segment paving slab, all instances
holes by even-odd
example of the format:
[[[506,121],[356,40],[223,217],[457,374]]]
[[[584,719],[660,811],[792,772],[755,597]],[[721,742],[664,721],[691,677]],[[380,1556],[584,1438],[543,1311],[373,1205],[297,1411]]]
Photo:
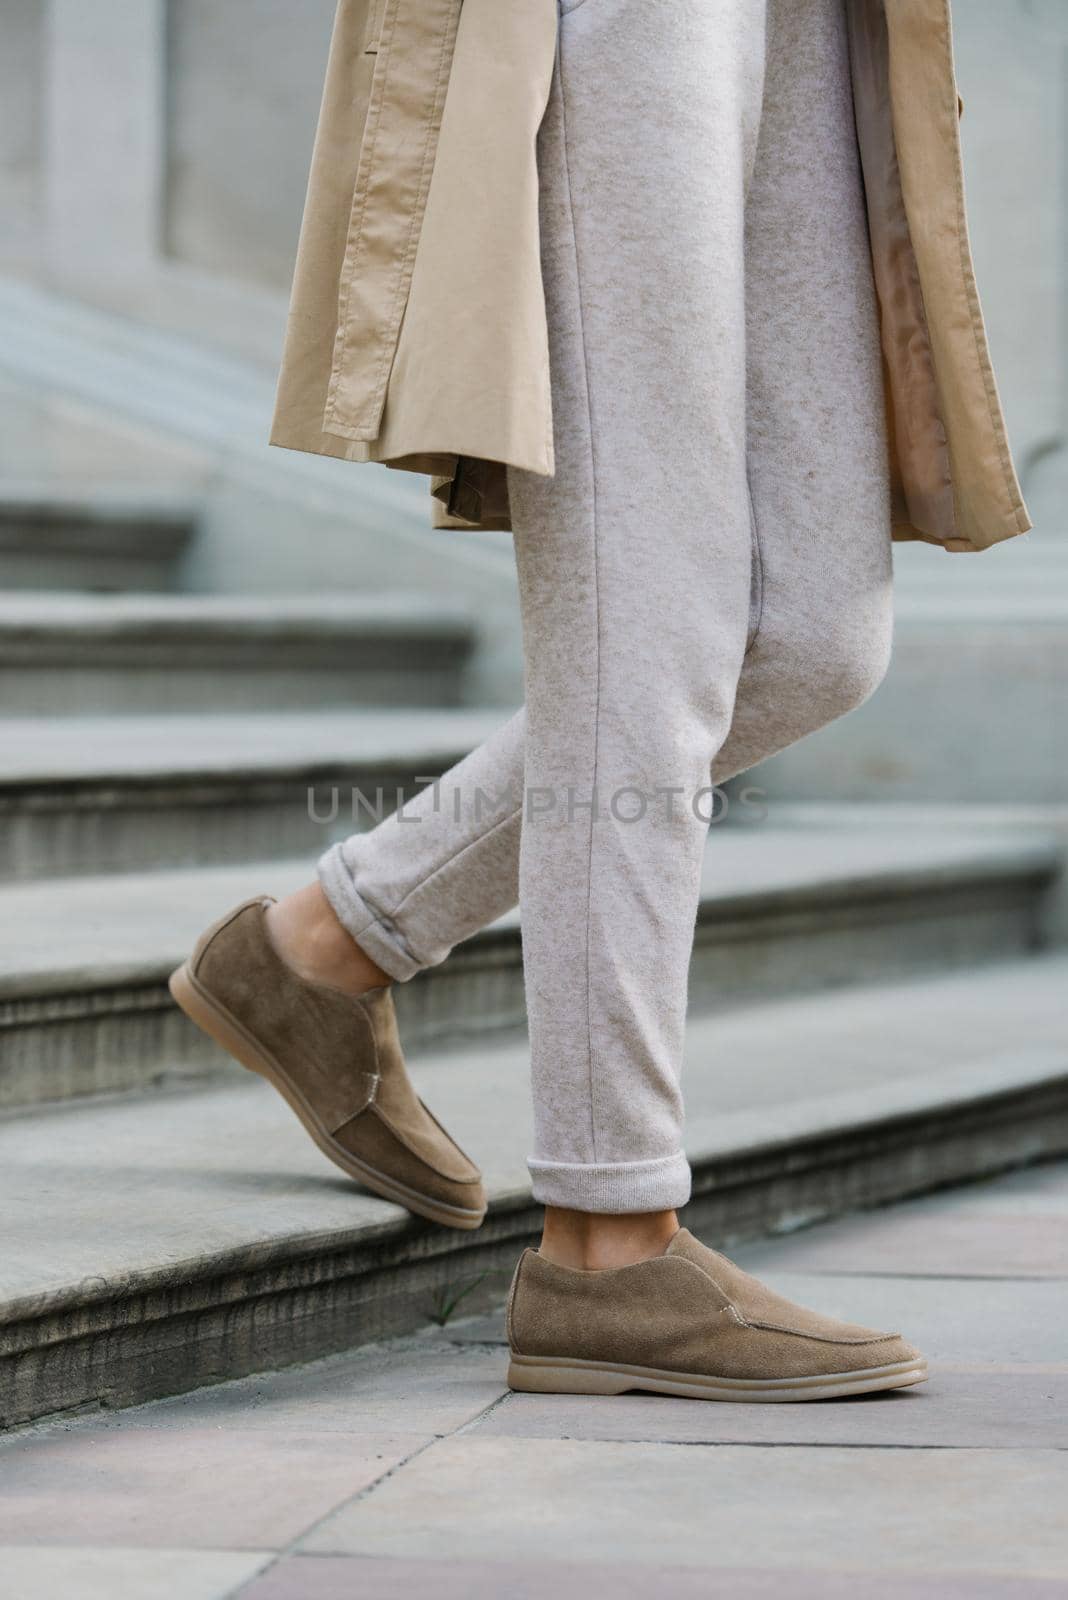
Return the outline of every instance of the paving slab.
[[[23,1543],[257,1549],[280,1549],[334,1508],[365,1489],[427,1443],[424,1435],[368,1433],[360,1438],[332,1431],[293,1428],[281,1431],[205,1426],[178,1430],[173,1428],[116,1430],[88,1427],[12,1437],[0,1447],[0,1465],[7,1485],[0,1506],[0,1541]]]
[[[585,1600],[591,1594],[688,1600],[722,1591],[746,1600],[854,1600],[1055,1600],[1068,1583],[1068,1534],[1062,1511],[1068,1488],[1068,1359],[1050,1360],[1050,1330],[1064,1343],[1063,1281],[843,1275],[830,1268],[801,1274],[768,1273],[775,1285],[825,1308],[915,1333],[917,1295],[948,1354],[922,1389],[804,1406],[732,1406],[636,1395],[608,1399],[506,1394],[498,1315],[470,1317],[385,1345],[108,1416],[83,1415],[36,1424],[0,1445],[0,1476],[17,1488],[0,1515],[0,1571],[16,1600],[51,1600],[54,1593],[160,1600],[173,1592],[211,1600],[239,1590],[243,1600],[426,1600]],[[1002,1218],[1012,1206],[1058,1205],[1068,1162],[895,1207],[884,1218]],[[175,1550],[222,1544],[185,1575]],[[858,1215],[833,1229],[840,1242],[870,1219]],[[817,1243],[821,1229],[782,1243]],[[238,1565],[211,1565],[235,1551]]]
[[[6,1600],[55,1600],[58,1595],[84,1600],[166,1600],[225,1600],[272,1559],[264,1552],[210,1551],[83,1546],[53,1547],[26,1545],[0,1546],[0,1563]]]
[[[351,1557],[311,1557],[298,1555],[278,1561],[241,1591],[241,1600],[355,1600],[366,1595],[378,1600],[507,1600],[589,1600],[592,1595],[621,1600],[708,1600],[711,1594],[731,1595],[732,1600],[784,1600],[784,1575],[782,1570],[742,1568],[716,1560],[713,1571],[665,1565],[642,1568],[616,1563],[545,1560],[534,1566],[505,1561],[453,1561],[445,1557],[421,1561]],[[860,1583],[866,1600],[1058,1600],[1063,1589],[1057,1580],[923,1574],[914,1572],[895,1577],[872,1573],[792,1572],[789,1577],[789,1600],[856,1600]]]
[[[912,1389],[809,1405],[732,1405],[632,1394],[605,1401],[596,1397],[511,1395],[472,1428],[477,1436],[558,1439],[761,1445],[834,1445],[900,1447],[1068,1449],[1068,1361],[1059,1372],[993,1371],[964,1373],[935,1364],[929,1383]]]
[[[1068,1497],[1068,1451],[902,1450],[618,1443],[481,1438],[467,1433],[428,1448],[364,1499],[340,1509],[308,1535],[301,1548],[311,1552],[402,1557],[440,1557],[537,1563],[550,1546],[558,1559],[715,1568],[727,1551],[759,1554],[759,1566],[783,1571],[864,1570],[1068,1578],[1068,1534],[1062,1513]]]
[[[890,1215],[878,1213],[821,1228],[818,1235],[771,1241],[749,1255],[754,1272],[786,1267],[790,1270],[847,1274],[880,1274],[958,1278],[963,1277],[1068,1278],[1068,1218],[1035,1210],[1029,1215],[998,1215],[990,1204],[973,1216],[934,1208],[897,1209]]]
[[[473,1421],[507,1393],[506,1363],[498,1351],[431,1341],[417,1337],[272,1373],[256,1375],[116,1414],[110,1426],[182,1430],[204,1428],[279,1431],[295,1427],[357,1435],[411,1433],[444,1435]]]

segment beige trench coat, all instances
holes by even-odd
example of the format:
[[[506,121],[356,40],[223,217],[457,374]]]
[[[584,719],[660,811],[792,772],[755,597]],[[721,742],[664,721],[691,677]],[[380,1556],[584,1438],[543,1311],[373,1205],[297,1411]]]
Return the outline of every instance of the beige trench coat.
[[[536,135],[549,92],[556,42],[557,0],[339,0],[301,235],[271,443],[356,461],[374,461],[431,475],[435,526],[509,527],[506,464],[549,475],[554,469],[547,330],[539,257]],[[966,222],[948,0],[847,0],[856,121],[881,322],[896,539],[921,539],[954,551],[980,549],[1030,528],[1009,448],[974,277]]]

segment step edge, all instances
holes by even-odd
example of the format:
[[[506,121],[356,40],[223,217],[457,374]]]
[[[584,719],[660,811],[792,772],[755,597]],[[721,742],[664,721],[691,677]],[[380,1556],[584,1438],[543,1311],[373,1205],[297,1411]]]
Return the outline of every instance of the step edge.
[[[1053,843],[1046,850],[1027,844],[1016,854],[1002,851],[972,861],[914,866],[902,870],[781,885],[762,885],[720,893],[705,887],[698,903],[694,937],[715,936],[712,942],[736,936],[737,927],[728,930],[723,926],[728,920],[756,927],[783,916],[873,909],[898,905],[916,913],[903,920],[923,921],[928,900],[944,900],[949,892],[1002,893],[1013,886],[1035,898],[1054,883],[1061,869],[1060,853]],[[183,946],[170,946],[157,955],[131,961],[125,958],[44,970],[11,967],[0,973],[0,1001],[8,1002],[60,995],[94,994],[119,989],[143,989],[157,986],[187,952]],[[519,913],[514,910],[464,942],[467,953],[520,941]],[[46,909],[54,910],[54,897],[66,880],[61,877],[0,883],[0,912],[7,893],[25,902],[37,890]],[[292,862],[263,863],[265,879],[273,870],[281,876]],[[160,892],[165,890],[165,874],[160,874]],[[952,914],[951,902],[939,908]],[[93,880],[79,877],[70,882],[84,883]]]
[[[789,1126],[773,1134],[734,1143],[728,1138],[690,1153],[696,1195],[729,1186],[730,1167],[775,1160],[789,1149],[794,1176],[806,1154],[818,1157],[831,1142],[899,1141],[937,1120],[995,1113],[1011,1104],[1055,1096],[1068,1111],[1068,1051],[1037,1050],[1023,1066],[1016,1054],[953,1070],[950,1093],[924,1093],[925,1080],[904,1080],[920,1089],[914,1105],[903,1104],[900,1083],[883,1097],[864,1090],[865,1099],[882,1098],[883,1104],[848,1122],[833,1122],[833,1108],[855,1092],[826,1096],[810,1103],[807,1130],[796,1106],[788,1108]],[[303,1261],[318,1254],[352,1251],[364,1243],[401,1243],[410,1233],[418,1255],[428,1243],[461,1251],[465,1239],[442,1239],[437,1230],[427,1230],[399,1211],[395,1217],[227,1248],[207,1257],[192,1257],[153,1269],[140,1269],[117,1281],[84,1280],[39,1294],[22,1294],[0,1304],[0,1356],[10,1353],[3,1332],[81,1308],[128,1306],[131,1300],[173,1290],[180,1284],[201,1285],[241,1276],[248,1297],[256,1293],[248,1278]],[[488,1220],[499,1221],[532,1205],[529,1189],[512,1187],[490,1192]],[[757,1113],[724,1113],[718,1125],[728,1134]]]

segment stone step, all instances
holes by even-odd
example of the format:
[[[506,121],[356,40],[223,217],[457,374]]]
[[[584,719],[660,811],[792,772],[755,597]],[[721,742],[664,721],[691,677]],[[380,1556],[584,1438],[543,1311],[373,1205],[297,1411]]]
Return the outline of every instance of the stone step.
[[[696,1016],[762,998],[1007,959],[1039,947],[1045,939],[1045,905],[1060,862],[1056,844],[1041,835],[1016,832],[945,835],[885,828],[875,835],[835,827],[778,829],[766,825],[711,830],[690,977],[690,1009]],[[10,1107],[169,1083],[220,1071],[227,1059],[172,1006],[165,980],[204,926],[229,906],[255,893],[283,894],[312,879],[311,856],[298,861],[57,881],[0,889],[0,1044],[6,1065],[0,1084],[0,1106]],[[397,987],[398,1010],[409,1052],[447,1046],[455,1050],[523,1029],[525,1014],[518,916],[514,911],[459,947],[448,961]]]
[[[81,1406],[125,1404],[307,1359],[426,1323],[442,1301],[485,1280],[497,1294],[537,1223],[524,1167],[530,1140],[526,1050],[501,1044],[415,1064],[419,1090],[485,1169],[492,1207],[482,1230],[463,1234],[419,1222],[346,1182],[315,1150],[280,1099],[263,1083],[236,1072],[224,1086],[42,1111],[8,1119],[0,1127],[0,1201],[9,1240],[0,1269],[0,1415],[7,1424]],[[971,972],[763,1004],[691,1022],[687,1051],[688,1148],[694,1167],[694,1197],[684,1219],[710,1241],[725,1244],[1054,1156],[1068,1151],[1068,958],[1039,956]]]
[[[1003,595],[1011,607],[1030,600],[1039,605],[1062,598],[1068,573],[1068,535],[1062,526],[1046,523],[1026,537],[1007,540],[983,552],[980,561],[960,560],[935,547],[917,542],[896,548],[894,558],[895,606],[905,616],[922,607],[937,608],[941,614],[952,618],[960,600],[968,607],[985,599],[996,609],[998,597]]]
[[[970,579],[950,593],[904,588],[897,597],[893,658],[887,678],[865,705],[757,766],[747,777],[777,799],[814,802],[911,803],[1053,805],[1068,796],[1068,743],[1064,731],[1068,684],[1068,564],[1049,561],[1041,583],[1038,572],[1016,582],[1003,562],[998,568],[1005,581]]]
[[[460,699],[461,675],[475,640],[469,613],[450,601],[396,593],[289,596],[143,595],[93,596],[0,594],[0,713],[6,716],[152,712],[261,711],[377,704],[449,706]]]
[[[143,485],[82,488],[60,483],[22,485],[5,480],[0,495],[0,590],[160,591],[174,587],[179,563],[195,533],[196,509],[186,496],[162,493]]]
[[[502,723],[502,711],[397,708],[388,710],[162,717],[0,718],[0,880],[33,878],[318,854],[328,841],[353,831],[354,794],[357,825],[364,825],[447,769]]]

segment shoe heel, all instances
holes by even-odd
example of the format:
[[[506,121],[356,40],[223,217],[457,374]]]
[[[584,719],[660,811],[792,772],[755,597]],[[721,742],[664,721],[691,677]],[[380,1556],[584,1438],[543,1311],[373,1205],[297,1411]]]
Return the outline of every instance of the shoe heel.
[[[619,1395],[634,1387],[633,1381],[624,1375],[591,1367],[579,1367],[532,1362],[521,1357],[513,1357],[510,1362],[507,1377],[508,1386],[517,1392],[538,1393],[560,1393],[586,1395]]]
[[[168,981],[169,991],[176,1004],[195,1025],[229,1054],[242,1066],[260,1076],[269,1076],[257,1053],[250,1048],[250,1044],[200,992],[192,978],[187,964],[183,964],[172,973]]]

